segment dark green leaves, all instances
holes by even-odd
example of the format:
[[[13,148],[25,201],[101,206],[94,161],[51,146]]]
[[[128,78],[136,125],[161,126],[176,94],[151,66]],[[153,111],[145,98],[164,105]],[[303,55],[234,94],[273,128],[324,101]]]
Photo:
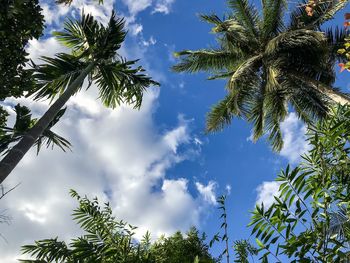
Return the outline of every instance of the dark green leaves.
[[[27,107],[18,105],[15,106],[16,120],[13,128],[7,127],[1,127],[2,133],[0,137],[0,153],[6,153],[11,146],[11,144],[16,142],[20,140],[37,121],[37,119],[32,119],[30,110]],[[54,125],[58,122],[65,112],[66,109],[62,109],[56,116],[55,118],[49,125],[35,143],[34,146],[37,146],[37,152],[38,154],[43,144],[45,144],[47,148],[57,146],[64,151],[71,148],[71,144],[66,139],[58,135],[51,130]]]

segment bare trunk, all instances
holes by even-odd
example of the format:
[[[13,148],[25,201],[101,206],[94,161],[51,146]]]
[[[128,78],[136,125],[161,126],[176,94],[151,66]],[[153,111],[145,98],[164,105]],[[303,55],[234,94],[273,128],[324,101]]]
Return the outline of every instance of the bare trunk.
[[[40,119],[23,137],[6,155],[0,162],[0,184],[4,181],[28,151],[34,144],[55,117],[59,111],[64,106],[71,96],[75,94],[78,89],[94,66],[94,64],[92,61],[71,84],[66,90],[50,107],[47,111]]]

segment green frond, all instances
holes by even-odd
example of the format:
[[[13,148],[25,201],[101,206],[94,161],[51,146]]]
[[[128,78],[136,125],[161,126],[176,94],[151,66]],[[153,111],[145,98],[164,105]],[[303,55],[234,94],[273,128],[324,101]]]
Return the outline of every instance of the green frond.
[[[46,144],[46,148],[47,148],[51,147],[53,150],[54,146],[58,146],[62,151],[66,152],[66,150],[70,150],[72,146],[68,140],[61,136],[60,136],[51,130],[53,126],[57,124],[57,123],[61,118],[64,114],[66,110],[66,108],[62,108],[58,113],[35,143],[34,146],[38,147],[37,148],[37,155],[41,149],[42,145]]]
[[[311,29],[319,29],[320,26],[327,21],[333,19],[335,14],[342,9],[347,5],[348,1],[337,0],[333,0],[321,1],[317,4],[315,8],[312,16],[308,15],[305,10],[305,6],[308,1],[304,0],[294,10],[291,14],[291,22],[289,28],[292,29],[308,28]]]
[[[233,91],[236,87],[239,83],[239,85],[248,86],[253,79],[252,77],[257,69],[261,64],[262,55],[257,55],[245,60],[242,64],[237,67],[237,69],[231,77],[228,86],[229,90]]]
[[[213,14],[210,15],[200,14],[199,17],[201,20],[218,26],[219,25],[223,23],[223,22],[217,15]]]
[[[28,254],[33,257],[37,257],[37,261],[19,260],[22,262],[63,262],[70,261],[70,252],[66,244],[62,241],[58,241],[56,237],[55,239],[47,239],[35,242],[35,245],[27,245],[22,247],[22,253]]]
[[[192,73],[202,71],[213,71],[230,70],[234,64],[239,58],[237,54],[223,50],[216,50],[212,49],[210,50],[205,49],[197,51],[191,51],[187,50],[175,53],[175,57],[176,56],[181,58],[181,62],[171,68],[176,72],[188,72]]]
[[[98,69],[93,78],[99,88],[100,93],[100,97],[104,104],[108,107],[114,108],[122,103],[132,104],[136,109],[141,106],[144,91],[150,86],[156,86],[160,85],[142,72],[146,71],[142,67],[132,68],[131,66],[135,64],[138,61],[129,61],[125,62],[117,62],[98,65]]]
[[[4,154],[8,152],[10,145],[22,139],[25,134],[35,125],[37,119],[32,119],[30,110],[26,106],[22,106],[19,104],[15,106],[16,120],[13,128],[5,127],[3,129],[5,133],[0,136],[0,153]],[[48,147],[54,148],[54,146],[58,146],[60,148],[64,151],[70,149],[71,145],[69,141],[53,132],[51,128],[57,123],[64,113],[66,109],[61,109],[55,118],[48,126],[34,144],[37,148],[37,155],[45,142],[48,149]]]
[[[207,132],[214,132],[222,130],[225,126],[230,124],[232,119],[234,115],[231,110],[232,106],[231,107],[232,99],[232,95],[228,94],[224,99],[214,106],[212,107],[211,111],[207,114],[207,118],[206,127]]]
[[[69,48],[72,48],[75,53],[79,55],[86,53],[91,53],[91,49],[95,48],[96,42],[100,28],[101,28],[97,21],[96,21],[92,15],[83,13],[80,20],[76,20],[72,21],[70,19],[64,23],[64,30],[61,32],[54,32],[54,34],[61,43]]]
[[[306,29],[297,29],[299,30],[288,31],[281,33],[269,41],[266,46],[265,49],[266,56],[271,56],[283,50],[302,49],[307,50],[305,49],[312,50],[318,50],[326,48],[326,44],[327,40],[324,33],[317,31],[310,30]]]
[[[264,40],[269,39],[275,36],[279,33],[284,29],[284,21],[283,21],[286,8],[287,8],[287,4],[286,0],[266,0],[264,1],[263,2],[263,19],[260,32]]]
[[[336,26],[334,30],[333,28],[328,28],[325,33],[327,40],[329,46],[330,52],[329,51],[331,58],[335,61],[331,61],[330,64],[334,64],[337,60],[341,62],[347,61],[344,55],[338,53],[338,50],[343,48],[344,46],[346,36],[347,38],[348,33],[347,31],[341,28],[337,27]]]
[[[33,95],[35,100],[42,99],[52,99],[58,95],[64,92],[67,86],[75,80],[86,66],[87,65],[76,57],[77,56],[61,53],[56,55],[56,57],[43,57],[42,60],[47,63],[37,66],[34,76],[37,82],[37,89]]]
[[[228,6],[233,9],[233,15],[236,20],[240,22],[243,26],[247,28],[248,32],[253,36],[258,38],[259,36],[259,31],[258,26],[260,22],[259,15],[258,11],[256,9],[254,5],[249,4],[248,0],[228,0]]]
[[[98,38],[97,39],[96,47],[94,51],[94,55],[93,55],[95,59],[109,59],[115,56],[116,53],[120,48],[125,39],[127,33],[125,30],[125,22],[124,18],[117,18],[115,13],[113,9],[107,28],[101,25],[100,24],[99,30],[97,33]]]
[[[234,243],[233,247],[235,252],[235,257],[236,255],[234,262],[241,263],[249,263],[249,257],[258,255],[259,250],[252,245],[250,243],[248,240],[237,240],[239,241],[234,241]]]
[[[59,41],[66,46],[73,49],[73,54],[79,57],[87,59],[109,59],[114,56],[116,51],[120,48],[122,43],[125,39],[126,35],[124,19],[116,18],[115,12],[113,11],[107,27],[96,21],[92,15],[82,13],[81,20],[77,21],[68,20],[64,25],[64,30],[61,32],[55,32],[54,34]]]

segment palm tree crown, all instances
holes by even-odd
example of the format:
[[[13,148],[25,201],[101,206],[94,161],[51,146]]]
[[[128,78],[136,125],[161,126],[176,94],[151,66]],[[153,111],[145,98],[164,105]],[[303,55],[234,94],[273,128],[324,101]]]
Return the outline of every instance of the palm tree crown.
[[[283,145],[280,123],[284,120],[288,113],[288,106],[292,106],[301,119],[307,123],[326,116],[331,102],[336,101],[343,103],[349,103],[348,97],[332,87],[336,76],[332,66],[337,58],[335,50],[339,47],[339,41],[344,38],[344,32],[340,30],[324,32],[320,30],[321,24],[330,19],[345,3],[336,1],[327,1],[321,4],[315,9],[313,17],[309,17],[302,6],[296,8],[292,13],[288,22],[284,20],[288,4],[286,0],[262,0],[262,13],[246,0],[228,0],[230,10],[223,20],[214,14],[210,15],[200,15],[201,19],[213,25],[212,32],[217,35],[218,47],[194,51],[186,50],[174,54],[182,59],[173,69],[178,72],[191,72],[206,71],[214,74],[209,79],[227,78],[227,96],[213,107],[207,118],[207,128],[209,132],[220,130],[236,116],[244,118],[253,124],[253,136],[255,140],[267,133],[274,149],[279,151]]]

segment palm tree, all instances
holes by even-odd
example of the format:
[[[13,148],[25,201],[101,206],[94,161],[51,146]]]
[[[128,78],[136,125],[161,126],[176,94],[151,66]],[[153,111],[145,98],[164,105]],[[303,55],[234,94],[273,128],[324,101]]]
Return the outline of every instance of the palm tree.
[[[56,38],[72,50],[72,54],[59,53],[54,58],[42,57],[46,64],[35,66],[34,76],[37,82],[38,88],[34,99],[48,98],[53,99],[58,96],[56,100],[39,120],[8,153],[0,162],[0,183],[2,183],[48,126],[69,99],[81,89],[86,78],[89,83],[88,89],[93,82],[98,86],[101,99],[105,106],[114,108],[121,103],[131,104],[136,108],[141,107],[143,93],[150,85],[160,85],[144,74],[144,70],[141,66],[132,68],[137,61],[127,61],[117,53],[126,35],[124,28],[124,20],[115,17],[114,11],[106,27],[99,23],[90,15],[83,14],[80,21],[69,21],[65,23],[64,31],[56,33]]]
[[[213,107],[207,118],[207,132],[213,132],[223,129],[225,125],[230,124],[234,116],[242,117],[253,124],[253,136],[255,140],[267,133],[274,150],[280,150],[283,145],[280,123],[284,120],[288,113],[289,106],[292,106],[300,118],[307,123],[326,116],[330,105],[333,101],[343,104],[349,103],[349,97],[331,86],[335,79],[334,64],[338,56],[336,52],[345,36],[344,32],[340,30],[321,32],[320,27],[324,22],[332,18],[339,9],[345,6],[346,1],[327,1],[320,3],[315,9],[312,17],[307,15],[305,8],[301,5],[292,12],[289,21],[284,21],[288,4],[286,0],[262,0],[262,13],[246,0],[228,0],[229,12],[222,20],[216,15],[200,15],[201,19],[214,25],[212,32],[218,35],[217,39],[218,47],[194,51],[186,50],[174,54],[182,59],[173,67],[173,71],[194,73],[204,71],[214,74],[209,79],[227,79],[227,96]]]

